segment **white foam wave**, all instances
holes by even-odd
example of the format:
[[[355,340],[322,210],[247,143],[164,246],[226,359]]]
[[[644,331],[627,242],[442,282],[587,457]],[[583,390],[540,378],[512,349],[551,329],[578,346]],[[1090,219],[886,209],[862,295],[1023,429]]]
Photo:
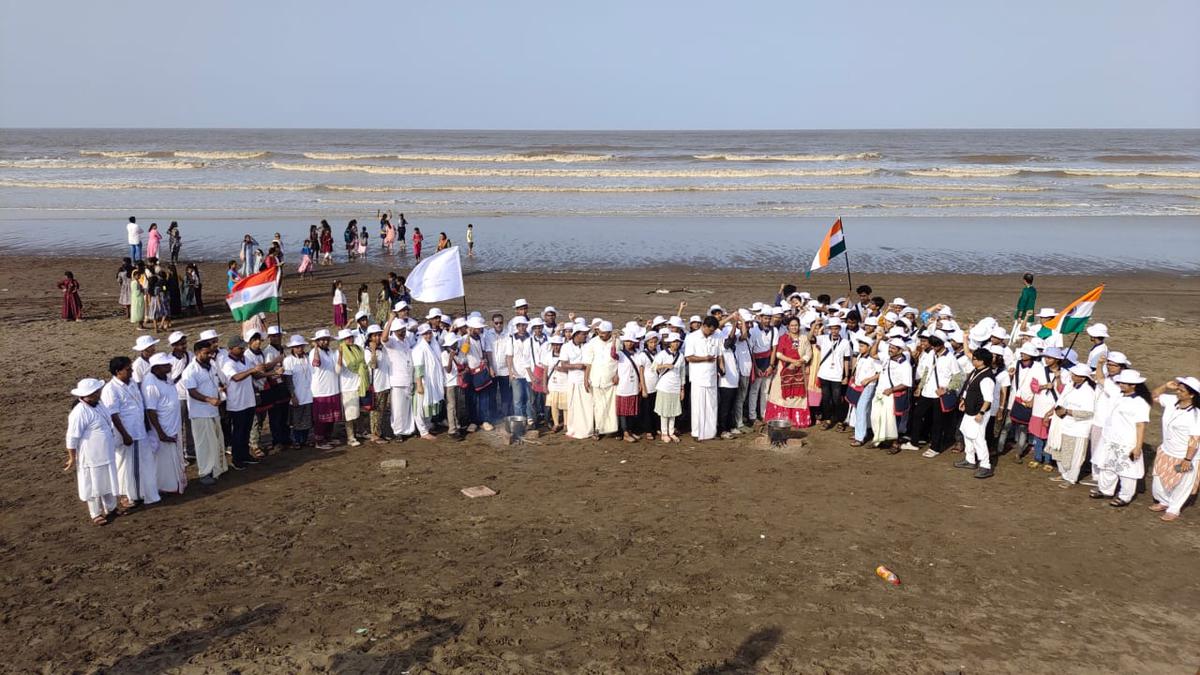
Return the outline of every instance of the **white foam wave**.
[[[90,156],[112,158],[120,158],[147,157],[151,155],[151,151],[92,151],[84,150],[79,153],[82,156]]]
[[[325,152],[307,152],[302,154],[307,159],[328,160],[362,160],[373,159],[407,161],[452,162],[491,163],[518,163],[541,162],[573,163],[588,162],[599,162],[612,160],[614,156],[610,154],[560,153],[541,153],[537,152],[492,154],[418,154],[414,153],[384,154],[335,153]]]
[[[83,161],[64,159],[42,159],[0,160],[0,168],[25,169],[100,169],[123,170],[127,169],[144,170],[181,170],[202,168],[206,165],[202,162],[192,162],[165,160],[137,157],[128,157],[119,162],[89,161]]]
[[[1075,176],[1125,177],[1137,177],[1141,176],[1167,178],[1200,178],[1200,171],[1159,170],[1136,169],[1132,170],[1110,169],[1112,170],[1086,168],[1088,169],[1060,169],[1064,174]]]
[[[318,189],[317,184],[188,184],[166,183],[114,182],[37,181],[27,181],[0,179],[0,188],[53,189],[102,190],[185,190],[208,191],[305,191]]]
[[[869,175],[876,170],[871,168],[851,169],[810,170],[773,168],[753,169],[640,170],[628,169],[529,169],[387,166],[364,164],[321,164],[272,162],[272,168],[289,171],[328,173],[357,172],[382,175],[483,177],[548,178],[742,178],[783,176],[804,177]]]
[[[866,160],[872,160],[881,159],[881,154],[874,152],[863,152],[850,154],[745,154],[727,153],[692,155],[695,159],[707,161],[758,162],[816,162]]]
[[[1116,190],[1151,190],[1155,191],[1162,190],[1200,190],[1200,184],[1194,183],[1112,183],[1108,184],[1103,184],[1105,188]]]
[[[958,178],[981,177],[1001,177],[1018,175],[1022,170],[1018,168],[984,168],[936,168],[907,170],[906,174],[918,177],[939,177]]]
[[[1064,177],[1148,177],[1171,178],[1200,178],[1200,171],[1145,169],[1064,168],[1028,167],[961,167],[916,169],[904,171],[908,175],[919,177],[952,178],[1024,176],[1038,175]]]
[[[237,159],[253,159],[267,156],[269,153],[265,151],[174,151],[174,156],[182,158],[189,158],[214,160]]]

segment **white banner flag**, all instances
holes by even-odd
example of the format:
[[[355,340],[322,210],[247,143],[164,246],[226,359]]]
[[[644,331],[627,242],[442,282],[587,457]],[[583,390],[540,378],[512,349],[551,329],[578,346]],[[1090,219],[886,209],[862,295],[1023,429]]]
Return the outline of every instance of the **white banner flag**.
[[[408,275],[405,284],[414,300],[428,303],[441,301],[465,296],[458,246],[454,246],[430,256],[419,263]]]

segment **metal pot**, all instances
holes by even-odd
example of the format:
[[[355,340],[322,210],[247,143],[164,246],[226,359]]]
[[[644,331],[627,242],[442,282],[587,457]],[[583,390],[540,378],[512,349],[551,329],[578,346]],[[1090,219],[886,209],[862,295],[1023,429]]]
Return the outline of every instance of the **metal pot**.
[[[515,416],[505,416],[504,421],[505,429],[511,442],[516,443],[522,440],[527,430],[528,420],[525,416]]]
[[[792,427],[791,422],[787,420],[771,420],[766,423],[768,438],[772,445],[781,446],[785,445],[790,435]]]

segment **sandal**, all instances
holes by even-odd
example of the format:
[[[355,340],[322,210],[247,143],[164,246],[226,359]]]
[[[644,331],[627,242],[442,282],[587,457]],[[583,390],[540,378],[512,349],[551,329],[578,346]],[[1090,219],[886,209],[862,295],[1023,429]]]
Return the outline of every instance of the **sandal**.
[[[925,458],[936,458],[940,453],[937,452],[931,449],[927,449],[921,454]]]
[[[860,447],[864,444],[862,442],[855,440],[849,443],[850,448],[851,447]]]
[[[1149,508],[1150,511],[1155,512],[1162,512],[1167,510],[1168,506],[1158,503],[1153,503]]]
[[[1109,503],[1109,505],[1115,508],[1121,508],[1127,506],[1132,502],[1128,501],[1124,501],[1119,498],[1113,498]]]
[[[1055,468],[1049,464],[1046,464],[1041,467],[1044,472],[1051,473],[1055,471]]]
[[[1088,494],[1089,498],[1096,499],[1105,499],[1110,497],[1099,490],[1093,487]]]
[[[670,443],[671,441],[671,437],[666,434],[661,434],[661,442],[666,443]]]
[[[96,517],[91,520],[93,526],[100,527],[107,525],[109,521],[107,517],[102,515]]]
[[[1179,514],[1165,513],[1159,518],[1164,522],[1171,522],[1179,518]]]

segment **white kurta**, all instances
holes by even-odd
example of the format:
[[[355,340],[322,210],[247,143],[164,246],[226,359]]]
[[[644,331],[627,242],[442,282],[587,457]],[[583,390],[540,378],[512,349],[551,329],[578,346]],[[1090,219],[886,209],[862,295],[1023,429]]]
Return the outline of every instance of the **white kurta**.
[[[118,493],[118,481],[116,473],[115,438],[109,411],[101,402],[94,406],[79,401],[72,409],[68,417],[65,446],[76,451],[77,486],[79,498],[86,502],[114,496]]]
[[[583,369],[568,371],[567,380],[569,389],[568,396],[566,431],[567,436],[578,439],[586,439],[592,435],[594,428],[594,413],[592,395],[585,389]],[[566,364],[584,364],[583,349],[572,343],[564,345],[560,352],[560,360]]]
[[[583,348],[583,360],[592,367],[589,372],[593,410],[593,421],[596,433],[603,434],[615,433],[618,428],[615,397],[616,389],[612,381],[617,369],[617,360],[612,356],[615,342],[610,341],[606,342],[597,337],[588,342]]]
[[[164,442],[160,440],[156,431],[152,428],[148,432],[145,440],[154,459],[157,490],[174,493],[183,493],[187,481],[181,441],[182,423],[175,387],[168,380],[160,380],[151,373],[142,383],[142,393],[147,411],[154,411],[164,434],[175,439],[175,442]]]
[[[1163,443],[1157,451],[1162,459],[1156,459],[1156,467],[1160,461],[1169,465],[1171,471],[1187,457],[1189,437],[1200,436],[1200,412],[1195,407],[1188,409],[1177,408],[1178,396],[1163,393],[1158,400],[1163,407],[1162,428]],[[1178,516],[1184,504],[1190,497],[1200,471],[1200,456],[1193,458],[1190,471],[1178,475],[1180,480],[1169,489],[1156,470],[1152,483],[1152,495],[1156,501],[1167,506],[1167,512]]]
[[[127,385],[114,377],[102,389],[101,402],[120,418],[122,425],[133,442],[129,445],[124,444],[119,432],[115,432],[116,473],[118,481],[118,494],[132,500],[142,499],[148,503],[160,501],[156,487],[157,477],[153,453],[144,441],[146,436],[144,417],[144,406],[139,386],[132,381]]]
[[[424,394],[414,394],[413,399],[414,413],[427,420],[436,414],[445,396],[444,374],[442,370],[440,357],[431,344],[422,338],[412,351],[412,359],[414,370],[414,379],[419,378],[424,390]]]

